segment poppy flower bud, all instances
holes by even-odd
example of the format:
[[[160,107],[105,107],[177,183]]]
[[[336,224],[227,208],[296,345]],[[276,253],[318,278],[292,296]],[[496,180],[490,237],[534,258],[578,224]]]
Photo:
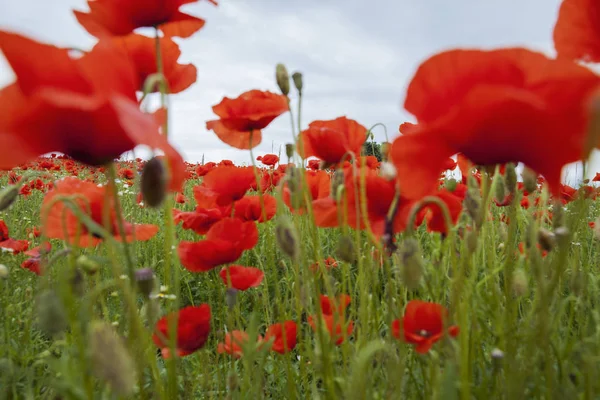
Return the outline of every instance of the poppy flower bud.
[[[525,166],[521,174],[522,176],[524,188],[527,192],[532,193],[536,191],[537,189],[537,173],[533,170]]]
[[[335,171],[333,176],[331,180],[331,188],[330,193],[333,200],[337,202],[339,200],[340,188],[344,188],[344,173],[343,171],[339,169]]]
[[[296,88],[301,95],[303,88],[303,77],[302,73],[298,72],[294,72],[292,75],[292,79]]]
[[[136,379],[135,366],[132,358],[122,339],[111,325],[103,321],[95,321],[90,324],[88,342],[90,358],[93,373],[100,380],[108,384],[117,395],[124,397],[128,397],[132,395],[134,391]]]
[[[239,379],[237,373],[234,371],[230,371],[227,377],[227,378],[229,389],[232,392],[236,391],[239,387]]]
[[[345,262],[351,263],[355,261],[357,257],[355,247],[351,237],[347,235],[342,235],[339,239],[337,246],[336,253],[339,259]]]
[[[520,268],[513,271],[512,289],[515,295],[519,297],[526,295],[528,292],[528,279],[526,274],[523,269]]]
[[[9,275],[9,271],[7,267],[3,264],[0,264],[0,279],[7,279]]]
[[[559,227],[554,230],[554,234],[556,238],[556,243],[560,246],[567,246],[569,245],[570,237],[570,233],[567,227],[563,226]]]
[[[506,163],[505,176],[505,181],[506,189],[507,189],[509,193],[514,194],[516,190],[517,182],[517,177],[516,173],[515,164],[513,163],[508,163],[507,165]]]
[[[54,290],[48,289],[39,293],[36,297],[36,311],[39,328],[49,336],[55,336],[66,330],[68,325],[66,313],[64,306],[61,300]]]
[[[507,188],[505,182],[505,180],[501,175],[497,177],[497,180],[495,188],[495,197],[498,202],[503,202],[506,196],[506,190]]]
[[[289,94],[290,88],[289,75],[285,65],[280,63],[276,65],[276,78],[277,84],[283,94],[287,96]]]
[[[69,281],[69,283],[74,294],[78,297],[82,297],[85,292],[85,282],[83,274],[79,268],[75,268],[72,272]]]
[[[238,290],[234,288],[230,287],[231,288],[227,288],[225,295],[225,300],[227,305],[230,310],[234,308],[237,300],[237,296]]]
[[[479,214],[481,206],[481,196],[478,189],[473,188],[469,188],[467,191],[464,202],[467,214],[471,217],[472,220],[476,222],[479,227],[479,218],[480,220]]]
[[[584,288],[585,282],[584,276],[580,271],[576,270],[574,270],[571,277],[570,286],[571,291],[575,296],[579,296],[581,295]]]
[[[77,258],[76,263],[77,266],[82,269],[89,275],[94,275],[100,268],[100,264],[95,260],[85,255],[82,255]]]
[[[556,243],[556,238],[554,233],[546,229],[542,228],[540,228],[538,232],[538,244],[539,242],[541,249],[550,252],[554,247]]]
[[[140,292],[145,298],[149,298],[150,295],[153,291],[155,287],[155,278],[153,270],[150,268],[142,268],[135,271],[135,279],[137,283],[138,288]]]
[[[278,221],[275,230],[275,234],[277,242],[281,250],[287,255],[291,258],[295,260],[298,256],[300,251],[298,239],[298,235],[295,227],[291,220],[286,217],[281,217]]]
[[[14,201],[15,201],[19,194],[20,187],[17,185],[10,185],[0,191],[0,212],[5,210],[12,205]]]
[[[397,174],[397,170],[393,164],[386,161],[385,161],[380,164],[380,174],[384,179],[388,181],[392,181],[396,178]]]
[[[152,208],[156,208],[160,206],[164,200],[166,195],[166,188],[167,182],[166,171],[163,162],[160,158],[154,157],[145,164],[141,176],[141,191],[145,204]]]
[[[560,227],[564,225],[564,208],[560,200],[556,200],[558,201],[555,201],[552,207],[552,225],[554,229],[555,230]]]
[[[399,258],[402,265],[401,270],[401,278],[403,282],[409,290],[414,290],[418,288],[423,274],[423,262],[421,257],[419,244],[415,238],[408,238],[403,241],[398,251]]]
[[[449,192],[453,192],[456,190],[458,183],[456,179],[450,178],[445,181],[445,187]]]
[[[468,231],[466,234],[466,245],[467,249],[471,254],[475,252],[477,250],[478,242],[478,234],[474,231]]]
[[[288,159],[291,159],[293,157],[295,149],[294,145],[291,143],[286,143],[285,148],[286,155]]]
[[[382,142],[380,148],[383,162],[388,160],[388,156],[391,149],[391,143],[387,142]]]

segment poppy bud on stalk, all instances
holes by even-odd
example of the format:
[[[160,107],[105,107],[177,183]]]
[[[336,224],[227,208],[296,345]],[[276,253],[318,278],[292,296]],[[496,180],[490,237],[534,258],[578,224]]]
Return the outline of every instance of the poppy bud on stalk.
[[[498,202],[503,202],[506,196],[506,190],[507,188],[505,182],[505,180],[501,175],[497,177],[497,180],[495,188],[495,197]]]
[[[292,259],[297,259],[300,250],[299,248],[298,235],[295,227],[293,223],[286,217],[280,217],[277,223],[275,234],[277,242],[281,250]]]
[[[331,188],[330,193],[333,200],[337,202],[339,199],[338,200],[339,195],[340,187],[343,187],[344,183],[344,173],[343,171],[339,169],[335,171],[333,176],[331,180]]]
[[[543,250],[550,252],[554,247],[556,243],[556,239],[555,234],[546,229],[542,228],[540,228],[538,232],[538,242]]]
[[[294,72],[292,76],[292,79],[296,88],[301,95],[303,88],[303,77],[302,73],[298,72]]]
[[[505,181],[506,189],[510,192],[508,193],[514,194],[516,190],[517,182],[517,178],[515,164],[513,163],[508,163],[507,165],[506,163],[505,176]]]
[[[564,208],[560,200],[558,200],[554,202],[552,209],[552,225],[555,230],[560,227],[564,225]]]
[[[339,239],[337,246],[336,252],[339,259],[345,262],[351,263],[355,261],[357,257],[355,248],[354,243],[350,237],[346,235],[342,235]]]
[[[55,336],[65,331],[68,326],[66,312],[63,304],[61,300],[54,290],[48,289],[43,291],[36,296],[37,315],[39,328],[50,336]]]
[[[94,275],[100,268],[100,264],[95,260],[85,255],[82,255],[78,257],[76,261],[76,265],[82,269],[89,275]]]
[[[380,174],[384,179],[388,181],[392,181],[396,178],[397,174],[397,170],[393,164],[386,161],[385,161],[380,164]]]
[[[512,288],[515,295],[519,297],[526,295],[528,291],[528,279],[524,270],[520,268],[514,271],[513,274]]]
[[[7,267],[3,264],[0,264],[0,279],[7,279],[9,275],[9,271]]]
[[[3,211],[7,209],[11,206],[18,196],[20,188],[18,185],[10,185],[0,191],[0,211]]]
[[[111,325],[103,321],[95,321],[90,324],[89,335],[89,353],[93,371],[97,378],[107,383],[117,395],[127,397],[133,394],[135,387],[136,375],[134,362],[129,352],[122,339]]]
[[[469,188],[467,191],[464,202],[467,214],[471,217],[472,220],[476,222],[477,226],[481,225],[479,219],[480,219],[479,214],[481,206],[481,196],[478,189],[474,188]]]
[[[160,206],[164,200],[166,195],[166,187],[167,183],[166,170],[162,160],[156,157],[154,157],[145,164],[141,176],[141,191],[145,204],[152,208],[156,208]]]
[[[284,64],[280,63],[276,65],[276,81],[278,86],[283,94],[287,96],[289,94],[290,88],[289,75],[287,70]]]
[[[155,287],[155,278],[153,270],[150,268],[142,268],[135,271],[135,278],[139,291],[143,294],[145,298],[149,298],[150,295],[153,291]]]
[[[456,190],[458,183],[456,179],[450,178],[445,181],[445,187],[449,192],[453,192]]]
[[[288,159],[290,159],[292,158],[294,154],[295,148],[294,144],[290,143],[286,143],[285,148],[286,155]]]
[[[421,257],[419,244],[417,240],[413,238],[408,238],[403,241],[398,252],[401,264],[401,278],[403,282],[409,290],[414,290],[418,288],[423,274],[423,263]]]
[[[524,188],[527,192],[531,193],[536,191],[537,189],[537,173],[533,170],[527,167],[525,167],[521,175],[522,175],[523,182]]]

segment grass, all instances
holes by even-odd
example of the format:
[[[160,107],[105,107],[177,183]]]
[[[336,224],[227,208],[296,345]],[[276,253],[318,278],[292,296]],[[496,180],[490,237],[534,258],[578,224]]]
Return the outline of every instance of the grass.
[[[118,379],[105,372],[119,373],[127,362],[110,343],[103,347],[106,357],[99,359],[97,345],[89,342],[91,321],[105,320],[123,336],[136,373],[135,398],[238,399],[274,398],[421,399],[592,399],[600,397],[600,315],[597,305],[600,295],[599,277],[600,242],[588,224],[600,215],[599,202],[581,197],[564,206],[562,224],[555,205],[553,226],[533,217],[536,207],[521,209],[518,196],[509,207],[497,207],[490,200],[499,179],[484,179],[482,225],[479,230],[467,231],[475,223],[466,211],[446,238],[423,227],[398,235],[399,253],[383,259],[382,266],[375,254],[378,245],[364,233],[345,228],[317,229],[308,215],[291,215],[286,207],[278,207],[278,217],[259,225],[260,239],[256,248],[245,252],[237,264],[259,267],[266,274],[261,286],[231,296],[215,271],[193,275],[178,264],[180,288],[158,286],[157,296],[149,301],[131,289],[122,245],[85,249],[73,248],[61,254],[62,242],[53,239],[53,264],[42,278],[18,266],[27,256],[0,252],[0,262],[9,268],[8,278],[0,280],[0,396],[7,399],[118,398]],[[208,302],[212,310],[211,334],[204,348],[168,366],[150,340],[154,320],[169,310]],[[411,298],[437,302],[449,307],[449,321],[461,328],[457,338],[445,337],[426,354],[417,354],[412,346],[391,336],[391,322],[403,316],[405,306]],[[229,330],[245,330],[253,337],[264,334],[267,325],[291,319],[298,322],[298,344],[292,352],[283,355],[250,345],[239,360],[215,350]],[[352,334],[338,347],[330,341],[327,332],[314,332],[305,320],[318,312],[318,294],[347,294],[352,298],[346,317],[355,322]],[[14,238],[27,238],[27,229],[40,225],[41,192],[35,191],[28,197],[20,196],[10,208],[0,214]],[[151,241],[130,244],[135,268],[153,267],[161,284],[167,281],[164,268],[166,232],[163,228]],[[127,220],[164,226],[164,210],[141,209],[135,201],[137,190],[119,184],[123,211]],[[297,232],[298,258],[292,259],[277,246],[276,228],[285,214]],[[412,236],[421,248],[413,270],[403,261],[402,246]],[[553,232],[553,247],[544,258],[536,245],[541,227]],[[312,272],[308,266],[328,256],[336,257],[339,267]],[[77,260],[81,254],[91,256],[100,267],[94,275],[87,272]],[[175,227],[176,240],[199,240],[198,234]],[[63,313],[68,326],[49,336],[47,326],[59,323]],[[353,262],[344,262],[338,254],[352,247],[356,256]],[[185,195],[189,199],[198,180],[186,181]],[[190,201],[176,207],[190,211],[196,206]],[[46,289],[52,288],[59,298],[48,298]],[[528,243],[523,254],[517,249],[520,242]],[[529,195],[534,197],[548,198],[544,191]],[[509,225],[500,220],[503,213],[511,219]],[[548,209],[550,202],[542,202],[538,209]],[[32,238],[32,246],[40,243],[43,238]],[[2,188],[8,184],[5,176],[0,181]]]

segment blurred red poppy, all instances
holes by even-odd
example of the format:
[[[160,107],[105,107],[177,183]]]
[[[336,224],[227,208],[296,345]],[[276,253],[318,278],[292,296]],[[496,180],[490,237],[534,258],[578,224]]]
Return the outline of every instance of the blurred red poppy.
[[[271,346],[271,350],[281,354],[284,354],[294,349],[297,343],[297,326],[295,322],[290,320],[282,323],[277,323],[270,326],[267,330],[264,337],[265,342],[269,341],[273,338],[273,342]]]
[[[345,317],[341,315],[331,315],[323,314],[322,316],[325,327],[336,345],[339,345],[343,343],[345,339],[351,335],[353,330],[354,324],[352,320],[346,321]],[[316,316],[308,316],[307,321],[314,331],[318,330],[317,329]]]
[[[356,157],[360,156],[363,144],[366,141],[367,129],[355,121],[342,116],[336,119],[324,121],[320,120],[310,123],[308,128],[300,133],[303,146],[302,150],[298,144],[298,151],[305,158],[313,156],[318,158],[329,164],[336,164],[340,162],[344,159],[351,160],[350,153]]]
[[[232,266],[225,267],[220,271],[219,276],[225,285],[241,291],[244,291],[250,288],[259,286],[264,277],[264,273],[260,269],[253,267],[247,267],[239,265],[230,265]]]
[[[246,193],[256,182],[256,177],[254,167],[246,167],[224,166],[214,169],[204,176],[202,184],[194,189],[195,191],[204,192],[208,191],[207,195],[214,195],[216,204],[220,206],[229,206],[233,202],[242,199]]]
[[[258,241],[258,231],[255,222],[244,222],[235,218],[224,218],[212,226],[208,231],[205,239],[197,242],[182,241],[179,245],[178,252],[181,262],[184,267],[192,272],[206,272],[220,265],[234,262],[239,259],[244,250],[248,250],[254,247]]]
[[[451,50],[433,56],[421,65],[409,86],[404,107],[416,116],[419,122],[413,133],[398,137],[394,142],[391,155],[396,166],[403,197],[419,198],[435,190],[439,176],[448,157],[461,152],[477,165],[500,164],[510,162],[521,162],[545,176],[552,190],[556,191],[560,182],[561,170],[564,165],[581,158],[589,120],[587,105],[590,97],[600,83],[600,77],[585,67],[563,60],[552,60],[539,53],[517,48],[488,51],[472,50]]]
[[[420,300],[411,300],[406,307],[405,314],[402,320],[404,339],[407,343],[415,344],[417,353],[427,353],[433,345],[443,337],[444,333],[444,327],[448,314],[447,309],[441,305],[436,303],[425,302]],[[401,337],[400,326],[400,320],[394,320],[392,324],[392,335],[399,339]],[[450,326],[448,329],[448,334],[453,337],[457,336],[460,329],[456,326]]]
[[[596,0],[564,0],[560,6],[558,18],[553,33],[554,44],[558,57],[589,62],[600,62],[600,3]]]
[[[249,339],[249,335],[243,331],[235,330],[231,332],[226,334],[225,339],[223,343],[219,343],[217,347],[217,352],[220,354],[226,353],[232,355],[236,358],[241,358],[243,354],[243,347],[248,343]],[[262,341],[262,337],[259,335],[257,339],[259,343]]]
[[[264,208],[264,219],[263,216],[263,211],[260,200],[260,196],[244,196],[230,207],[225,208],[224,215],[230,215],[233,210],[233,217],[240,219],[243,221],[251,221],[264,222],[272,219],[276,215],[277,199],[271,195],[264,194],[262,196]]]
[[[204,346],[210,333],[211,311],[209,304],[203,304],[199,306],[188,306],[178,311],[177,315],[173,313],[166,315],[157,322],[156,329],[158,332],[153,335],[153,341],[161,349],[164,358],[170,358],[169,321],[173,318],[177,317],[177,331],[176,348],[179,356],[185,356],[193,353]]]
[[[273,93],[267,91],[251,90],[234,99],[225,97],[221,102],[213,107],[213,112],[221,119],[207,121],[206,128],[214,131],[221,141],[233,147],[240,149],[248,149],[253,148],[260,144],[262,140],[261,130],[265,128],[276,118],[288,110],[288,101],[286,96]]]
[[[320,303],[321,309],[323,314],[329,315],[338,314],[343,314],[345,310],[351,302],[351,297],[346,294],[342,294],[331,300],[328,295],[320,295]]]
[[[144,90],[144,84],[150,75],[157,73],[156,46],[156,39],[149,37],[136,34],[130,34],[126,36],[113,38],[113,42],[116,48],[122,51],[130,59],[133,64],[137,77],[136,87],[138,91]],[[167,37],[164,37],[160,39],[161,58],[163,73],[167,81],[168,87],[168,92],[174,94],[179,93],[191,86],[196,80],[197,72],[196,67],[192,64],[179,64],[178,60],[181,54],[180,48],[174,41]],[[157,92],[159,88],[157,84],[151,92]]]
[[[279,158],[277,155],[273,154],[267,154],[263,156],[258,156],[257,159],[259,161],[263,164],[267,166],[274,166],[279,162]]]
[[[6,224],[3,220],[0,220],[0,248],[13,253],[13,254],[17,254],[23,252],[27,250],[29,246],[29,242],[26,240],[16,240],[9,237],[9,233],[8,228]]]
[[[178,190],[183,181],[185,168],[182,158],[159,131],[159,126],[153,116],[139,110],[136,95],[137,77],[128,58],[114,48],[114,44],[109,40],[100,41],[93,50],[79,58],[70,55],[68,50],[36,42],[19,35],[0,31],[0,47],[17,78],[16,82],[0,90],[0,106],[4,111],[0,119],[0,138],[6,150],[0,158],[0,168],[9,169],[48,152],[59,151],[87,164],[96,165],[108,163],[121,154],[139,145],[146,145],[153,149],[163,150],[169,161],[171,176],[170,189]]]
[[[129,0],[125,3],[119,0],[88,0],[89,12],[74,11],[75,16],[80,24],[92,35],[101,38],[105,36],[120,36],[129,34],[134,30],[141,27],[157,27],[167,36],[189,37],[204,26],[205,20],[184,13],[178,10],[183,5],[196,2],[199,0]],[[209,0],[213,4],[217,4],[215,0]]]
[[[104,226],[105,201],[109,202],[110,213],[108,218],[110,222],[109,233],[113,235],[116,240],[123,240],[119,232],[117,215],[115,211],[113,197],[108,191],[108,186],[99,186],[90,182],[80,180],[74,177],[67,177],[57,182],[54,189],[48,192],[44,198],[42,205],[42,217],[44,234],[50,238],[62,239],[73,245],[78,238],[77,246],[88,247],[97,245],[100,241],[100,237],[93,233],[89,232],[87,228],[81,224],[73,212],[65,206],[63,201],[54,201],[61,197],[71,197],[83,213],[90,217],[95,223]],[[130,242],[134,240],[145,241],[155,236],[159,229],[156,225],[148,224],[132,224],[124,220],[125,241]]]

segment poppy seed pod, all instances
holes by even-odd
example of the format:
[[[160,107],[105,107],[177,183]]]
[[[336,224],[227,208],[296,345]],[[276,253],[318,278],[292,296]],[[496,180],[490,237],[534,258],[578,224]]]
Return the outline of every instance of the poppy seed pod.
[[[66,330],[68,325],[66,313],[64,306],[61,300],[54,290],[48,289],[43,291],[36,296],[36,309],[39,328],[51,337],[59,334]]]
[[[291,159],[293,157],[295,148],[294,144],[290,143],[286,143],[285,148],[286,155],[288,159]]]
[[[300,251],[297,231],[293,223],[286,217],[280,217],[277,223],[275,234],[277,242],[281,250],[287,255],[291,258],[295,260],[298,256]]]
[[[339,238],[337,245],[336,253],[339,259],[345,262],[351,263],[357,260],[356,250],[354,244],[351,237],[346,235],[344,235]]]
[[[289,94],[290,88],[289,75],[285,65],[280,63],[276,65],[276,81],[278,86],[282,93],[287,96]]]
[[[156,157],[154,157],[146,163],[143,169],[141,177],[141,191],[145,204],[152,208],[156,208],[160,206],[164,200],[166,195],[166,189],[167,183],[166,170],[162,160]]]
[[[17,185],[10,185],[0,191],[0,211],[4,211],[14,203],[19,194],[20,187]]]
[[[525,190],[530,193],[535,192],[537,189],[537,173],[533,170],[527,167],[526,166],[523,170],[521,175],[523,180],[523,185]]]
[[[95,321],[90,324],[89,335],[89,353],[93,372],[97,378],[107,383],[115,393],[121,396],[127,397],[133,394],[136,380],[135,366],[132,358],[122,339],[111,325],[103,321]]]
[[[294,72],[292,75],[292,79],[296,88],[301,95],[303,88],[303,77],[302,73],[298,72]]]

